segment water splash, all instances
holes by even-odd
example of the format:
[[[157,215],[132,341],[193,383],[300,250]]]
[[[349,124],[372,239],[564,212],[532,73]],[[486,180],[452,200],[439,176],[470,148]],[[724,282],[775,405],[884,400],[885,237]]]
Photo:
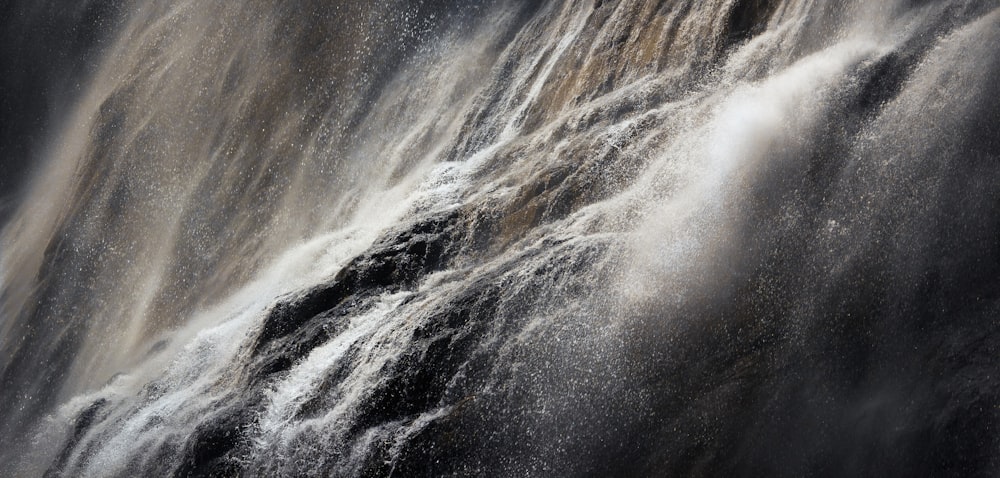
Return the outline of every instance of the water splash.
[[[137,6],[116,36],[3,234],[0,262],[0,471],[13,474],[68,476],[189,475],[433,475],[868,474],[895,469],[923,473],[992,469],[995,414],[980,406],[1000,394],[989,374],[994,333],[991,222],[994,178],[997,2],[754,2],[390,2],[391,6],[312,2],[293,8],[271,1],[205,6],[182,0]]]

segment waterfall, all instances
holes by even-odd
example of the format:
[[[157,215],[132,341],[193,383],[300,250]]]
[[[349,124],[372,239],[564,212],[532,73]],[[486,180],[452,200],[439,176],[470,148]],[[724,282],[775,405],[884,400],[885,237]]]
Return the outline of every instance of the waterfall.
[[[5,9],[3,115],[0,139],[0,378],[0,476],[979,476],[1000,473],[1000,314],[1000,0],[678,0],[286,2],[267,0],[232,2],[93,0],[63,13],[49,2],[12,1]],[[44,38],[57,24],[65,35]]]

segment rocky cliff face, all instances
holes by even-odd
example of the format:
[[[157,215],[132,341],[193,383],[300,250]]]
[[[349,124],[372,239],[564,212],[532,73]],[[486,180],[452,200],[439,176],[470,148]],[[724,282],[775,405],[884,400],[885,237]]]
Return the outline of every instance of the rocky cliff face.
[[[4,232],[0,337],[2,472],[51,476],[887,476],[970,476],[996,473],[998,302],[998,205],[1000,4],[991,1],[795,2],[735,0],[593,2],[390,2],[386,6],[331,2],[218,4],[161,1],[130,11],[38,177]]]

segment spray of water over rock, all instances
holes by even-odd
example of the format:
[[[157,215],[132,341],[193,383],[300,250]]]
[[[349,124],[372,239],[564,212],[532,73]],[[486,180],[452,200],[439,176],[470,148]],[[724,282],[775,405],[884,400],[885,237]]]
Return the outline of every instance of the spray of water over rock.
[[[65,68],[80,80],[46,138],[37,155],[37,170],[10,207],[0,246],[0,475],[25,476],[984,476],[1000,472],[1000,354],[1000,2],[988,0],[795,1],[761,0],[520,2],[516,1],[224,2],[103,2],[102,21],[86,68]]]

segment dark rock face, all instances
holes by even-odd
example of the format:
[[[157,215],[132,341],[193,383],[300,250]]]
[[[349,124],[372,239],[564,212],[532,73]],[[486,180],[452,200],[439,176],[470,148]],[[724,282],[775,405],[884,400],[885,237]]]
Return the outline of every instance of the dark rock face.
[[[766,30],[767,24],[780,2],[769,0],[739,0],[733,4],[729,13],[727,24],[727,44],[731,46],[737,44],[761,33]]]
[[[255,408],[241,404],[220,411],[197,427],[192,435],[187,438],[187,443],[183,452],[183,459],[180,466],[172,475],[179,477],[205,477],[238,475],[241,469],[239,456],[234,456],[231,452],[247,441],[245,430],[252,426]]]
[[[99,416],[103,408],[107,406],[108,401],[104,399],[99,399],[77,416],[74,421],[71,433],[67,442],[63,447],[64,452],[59,456],[51,468],[45,474],[46,477],[57,477],[61,476],[69,458],[69,452],[75,448],[94,422],[99,420]]]

